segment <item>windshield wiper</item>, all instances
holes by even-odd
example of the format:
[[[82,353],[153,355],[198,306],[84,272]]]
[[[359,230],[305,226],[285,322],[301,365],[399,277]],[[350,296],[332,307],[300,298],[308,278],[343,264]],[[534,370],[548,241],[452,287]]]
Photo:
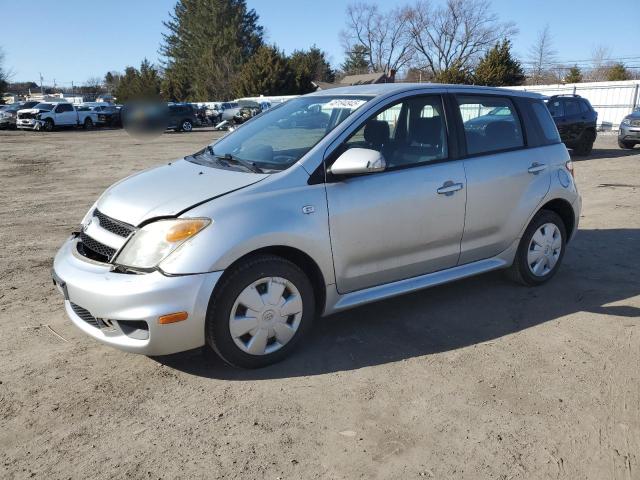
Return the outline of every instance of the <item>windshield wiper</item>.
[[[255,173],[264,173],[262,169],[255,164],[257,163],[241,159],[228,153],[223,155],[216,154],[211,146],[208,146],[207,148],[210,154],[219,160],[224,160],[225,162],[243,166],[245,168]]]

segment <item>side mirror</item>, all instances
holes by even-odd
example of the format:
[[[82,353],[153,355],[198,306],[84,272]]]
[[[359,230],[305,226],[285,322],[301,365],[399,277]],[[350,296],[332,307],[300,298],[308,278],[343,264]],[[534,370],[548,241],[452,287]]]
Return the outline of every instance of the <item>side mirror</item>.
[[[347,150],[341,155],[336,160],[330,168],[330,172],[335,175],[347,175],[373,173],[384,171],[386,167],[386,162],[382,154],[376,150],[361,148],[352,148]]]

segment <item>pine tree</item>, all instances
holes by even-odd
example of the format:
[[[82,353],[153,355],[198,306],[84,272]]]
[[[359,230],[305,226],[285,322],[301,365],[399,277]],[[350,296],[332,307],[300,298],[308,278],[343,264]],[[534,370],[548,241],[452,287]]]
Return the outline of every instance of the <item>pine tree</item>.
[[[8,86],[7,75],[3,68],[4,54],[0,48],[0,104],[4,104],[3,95],[6,90]]]
[[[498,43],[490,50],[485,55],[479,62],[475,70],[474,79],[476,84],[490,86],[510,86],[523,85],[525,78],[521,63],[511,55],[511,42],[505,38],[502,43]]]
[[[165,58],[165,81],[162,89],[170,99],[198,101],[225,100],[233,95],[235,77],[243,66],[255,53],[262,44],[263,29],[258,23],[258,16],[254,10],[248,10],[245,0],[178,0],[169,21],[164,23],[169,32],[163,35],[164,40],[160,50]]]
[[[568,73],[567,74],[564,79],[565,83],[580,83],[584,80],[583,79],[582,73],[580,69],[577,65],[574,65],[574,66],[570,68]]]
[[[355,45],[351,50],[347,52],[344,62],[341,67],[342,72],[346,75],[363,74],[369,72],[370,68],[368,58],[368,52],[366,47],[362,45]]]
[[[314,45],[308,51],[300,50],[294,51],[289,58],[289,63],[294,75],[295,92],[301,94],[309,93],[315,90],[311,82],[315,80],[325,82],[331,83],[335,81],[335,72],[332,70],[324,52]]]
[[[287,58],[274,46],[263,46],[258,49],[256,54],[244,65],[238,75],[235,83],[236,87],[235,94],[240,97],[245,96],[255,96],[260,94],[267,95],[287,95],[295,93],[295,85],[294,76]]]
[[[134,100],[159,100],[162,98],[161,93],[161,78],[158,69],[151,64],[146,58],[142,62],[139,70],[134,67],[127,67],[124,74],[119,79],[114,91],[114,95],[119,103],[125,103]]]
[[[607,81],[619,81],[630,80],[631,76],[623,63],[619,62],[610,67],[607,73]]]
[[[458,63],[456,63],[447,69],[442,70],[436,74],[433,81],[436,83],[451,84],[473,84],[473,75],[465,68]]]

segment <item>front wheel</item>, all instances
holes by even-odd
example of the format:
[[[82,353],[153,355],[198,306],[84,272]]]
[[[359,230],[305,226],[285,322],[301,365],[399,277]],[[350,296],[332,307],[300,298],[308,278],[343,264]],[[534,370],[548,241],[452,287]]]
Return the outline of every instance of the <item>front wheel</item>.
[[[530,286],[538,286],[548,281],[555,275],[563,259],[566,241],[566,231],[563,221],[554,211],[542,210],[535,215],[521,239],[513,264],[507,272],[509,277],[516,282]]]
[[[618,144],[620,148],[625,149],[633,149],[635,145],[635,142],[630,142],[626,141],[618,140]]]
[[[310,329],[315,313],[315,301],[312,285],[305,273],[295,264],[283,258],[270,255],[261,255],[247,260],[235,267],[222,279],[222,283],[210,300],[206,322],[206,342],[226,362],[234,366],[245,368],[260,368],[279,361],[288,355]]]
[[[94,124],[91,118],[86,118],[84,122],[83,127],[85,130],[89,130],[93,129]]]
[[[43,129],[48,132],[52,132],[53,131],[55,127],[54,123],[52,119],[46,119],[43,126]]]
[[[183,120],[185,121],[182,121],[180,126],[180,130],[184,132],[191,132],[193,128],[193,126],[192,122],[188,120]]]

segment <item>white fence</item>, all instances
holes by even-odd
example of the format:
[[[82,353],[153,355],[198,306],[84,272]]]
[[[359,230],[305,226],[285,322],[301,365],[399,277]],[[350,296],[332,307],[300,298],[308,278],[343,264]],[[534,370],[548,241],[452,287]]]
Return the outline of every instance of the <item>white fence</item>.
[[[601,130],[610,130],[617,129],[622,119],[640,105],[639,91],[640,87],[640,80],[628,80],[630,81],[606,82],[597,82],[570,84],[548,85],[537,85],[514,87],[507,87],[512,89],[536,92],[548,96],[562,94],[577,94],[589,100],[593,107],[598,112],[598,125]]]

